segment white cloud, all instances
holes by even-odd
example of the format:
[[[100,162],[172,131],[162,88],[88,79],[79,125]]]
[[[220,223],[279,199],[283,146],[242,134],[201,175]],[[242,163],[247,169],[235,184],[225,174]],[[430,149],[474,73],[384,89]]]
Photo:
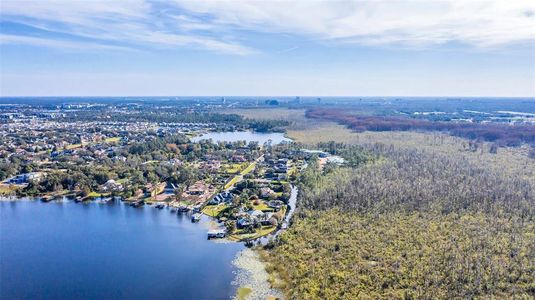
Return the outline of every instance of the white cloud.
[[[150,48],[159,47],[168,48],[189,46],[238,55],[246,55],[256,51],[233,41],[220,39],[200,32],[191,33],[195,28],[191,21],[177,19],[175,15],[160,10],[149,2],[140,0],[116,1],[77,1],[55,0],[53,1],[3,1],[0,13],[3,21],[10,21],[30,26],[54,34],[74,36],[78,38],[93,39],[87,44],[124,44],[124,48]],[[69,43],[61,39],[41,35],[40,37],[22,36],[18,39],[11,37],[3,40],[3,44],[12,43],[48,46],[61,48],[65,46],[75,49],[74,45],[83,44],[82,39]],[[45,43],[45,39],[50,39],[49,43]],[[190,27],[182,29],[182,25]]]
[[[123,51],[136,51],[134,49],[111,45],[94,43],[90,42],[82,42],[67,40],[48,39],[36,37],[24,36],[11,35],[5,34],[0,34],[0,45],[5,44],[19,44],[36,46],[41,47],[53,48],[71,51],[72,50],[78,51],[93,50]]]
[[[88,43],[94,46],[107,44],[113,47],[118,44],[124,47],[141,48],[166,47],[191,47],[207,49],[219,52],[244,55],[257,51],[245,45],[247,35],[239,34],[244,30],[258,32],[295,35],[326,42],[365,44],[392,44],[425,46],[450,42],[456,42],[482,47],[504,45],[517,42],[533,42],[535,38],[535,1],[528,0],[498,1],[451,0],[405,1],[321,1],[315,0],[275,1],[205,0],[201,1],[181,0],[168,1],[130,0],[119,1],[83,0],[20,1],[2,0],[0,15],[3,21],[11,21],[27,25],[60,35],[69,35],[90,40]],[[3,42],[63,47],[67,37],[59,39],[48,36],[11,38]],[[75,42],[71,42],[71,48],[75,48]],[[84,43],[78,39],[76,43]]]
[[[192,12],[209,15],[215,18],[215,23],[244,29],[305,35],[315,38],[357,43],[389,44],[393,43],[412,44],[434,44],[452,41],[481,46],[497,45],[515,42],[535,40],[535,1],[528,0],[500,1],[449,0],[439,1],[314,1],[217,1],[213,0],[203,1],[176,0],[177,4]]]

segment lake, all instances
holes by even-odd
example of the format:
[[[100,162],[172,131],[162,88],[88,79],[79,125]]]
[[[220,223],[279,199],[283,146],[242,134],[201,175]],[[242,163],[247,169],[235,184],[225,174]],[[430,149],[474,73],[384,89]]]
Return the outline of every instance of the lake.
[[[243,244],[209,241],[205,238],[210,222],[204,219],[199,223],[192,223],[187,215],[177,215],[166,209],[159,210],[152,207],[132,208],[118,201],[106,204],[89,203],[83,204],[67,201],[46,203],[25,200],[9,202],[0,200],[0,299],[105,299],[228,299],[235,295],[236,287],[231,285],[235,269],[231,262],[238,252],[244,248]]]
[[[229,142],[246,141],[247,143],[252,142],[257,142],[262,145],[270,140],[273,145],[282,143],[283,142],[291,142],[292,140],[285,137],[283,133],[263,133],[248,131],[236,131],[232,132],[211,132],[194,137],[192,139],[193,142],[197,142],[201,140],[206,140],[211,139],[215,142]]]

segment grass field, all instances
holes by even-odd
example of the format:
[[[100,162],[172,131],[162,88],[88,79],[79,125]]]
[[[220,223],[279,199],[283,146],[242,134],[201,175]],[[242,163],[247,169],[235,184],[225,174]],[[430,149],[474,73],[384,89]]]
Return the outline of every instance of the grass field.
[[[120,137],[109,137],[111,138],[106,138],[104,141],[104,142],[109,143],[115,143],[119,141],[120,141]]]
[[[127,181],[128,183],[128,179],[127,178],[123,178],[121,179],[117,179],[116,182],[122,184],[126,183]]]
[[[224,187],[225,190],[229,189],[231,187],[239,180],[240,176],[236,176],[230,180]]]
[[[273,232],[278,228],[274,226],[267,227],[265,226],[261,227],[263,228],[257,229],[256,229],[255,233],[244,234],[243,235],[241,230],[238,230],[233,234],[228,237],[229,240],[236,241],[241,241],[249,239],[255,239],[269,234]]]
[[[14,193],[15,193],[18,188],[16,186],[4,184],[0,184],[0,195],[10,195]]]
[[[246,168],[240,172],[240,175],[246,175],[252,171],[252,169],[253,171],[256,165],[256,162],[251,163],[247,168]]]
[[[98,198],[96,197],[106,197],[110,195],[110,193],[100,193],[92,191],[92,193],[91,191],[88,195],[88,197]]]
[[[269,207],[266,203],[266,202],[259,200],[259,205],[254,205],[254,200],[251,204],[254,210],[267,211],[273,211],[273,209]]]
[[[69,150],[74,149],[82,147],[82,144],[71,144],[64,147],[66,148],[64,149]]]
[[[228,207],[227,205],[208,205],[203,208],[202,213],[211,217],[217,217],[222,211]]]

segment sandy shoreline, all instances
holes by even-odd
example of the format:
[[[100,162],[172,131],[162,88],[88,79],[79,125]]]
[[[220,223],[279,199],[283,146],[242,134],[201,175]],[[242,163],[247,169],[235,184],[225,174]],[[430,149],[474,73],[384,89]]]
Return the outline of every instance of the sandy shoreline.
[[[269,276],[262,261],[261,261],[258,253],[253,250],[246,248],[238,253],[236,259],[232,262],[237,268],[236,279],[231,283],[239,288],[242,287],[251,289],[253,291],[245,298],[255,300],[259,299],[264,300],[270,297],[280,299],[284,299],[283,293],[280,291],[271,287],[269,281],[268,283]]]

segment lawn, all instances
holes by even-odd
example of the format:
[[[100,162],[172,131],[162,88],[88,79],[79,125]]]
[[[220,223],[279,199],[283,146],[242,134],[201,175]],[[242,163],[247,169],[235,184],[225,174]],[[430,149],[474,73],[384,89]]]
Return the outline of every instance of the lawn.
[[[298,168],[295,166],[291,167],[288,171],[288,175],[298,175]]]
[[[228,182],[224,187],[225,190],[229,189],[231,187],[237,182],[240,177],[238,176],[236,176]]]
[[[115,143],[119,141],[120,141],[120,137],[109,137],[111,138],[106,138],[104,141],[104,142],[109,143]]]
[[[123,178],[121,179],[117,179],[116,182],[122,184],[126,183],[128,180],[127,178]]]
[[[1,184],[0,184],[0,195],[9,195],[14,193],[14,192],[19,188],[13,185]]]
[[[262,226],[262,228],[258,229],[256,229],[255,233],[252,233],[242,234],[242,230],[238,230],[233,234],[228,237],[229,240],[236,241],[242,241],[248,239],[255,239],[269,234],[273,232],[278,228],[274,226]]]
[[[226,165],[225,172],[228,174],[236,174],[240,172],[246,165],[248,163],[243,164],[234,163]]]
[[[69,150],[82,147],[82,144],[71,144],[69,145],[68,145],[64,148],[67,150]]]
[[[110,195],[110,193],[100,193],[92,191],[92,193],[91,191],[88,195],[88,197],[98,198],[96,197],[106,197]]]
[[[226,169],[225,172],[227,174],[237,174],[239,171],[239,169],[235,168],[228,168],[230,169]]]
[[[249,173],[253,170],[254,170],[255,166],[256,166],[256,162],[254,162],[250,164],[247,168],[242,171],[241,171],[240,175],[245,175]]]
[[[270,212],[274,210],[272,209],[268,206],[266,202],[262,201],[257,205],[254,205],[254,201],[252,201],[251,204],[254,210],[259,210],[264,212],[268,211]]]
[[[222,204],[224,205],[208,205],[203,208],[202,213],[211,217],[217,217],[222,211],[228,207],[226,204]]]

